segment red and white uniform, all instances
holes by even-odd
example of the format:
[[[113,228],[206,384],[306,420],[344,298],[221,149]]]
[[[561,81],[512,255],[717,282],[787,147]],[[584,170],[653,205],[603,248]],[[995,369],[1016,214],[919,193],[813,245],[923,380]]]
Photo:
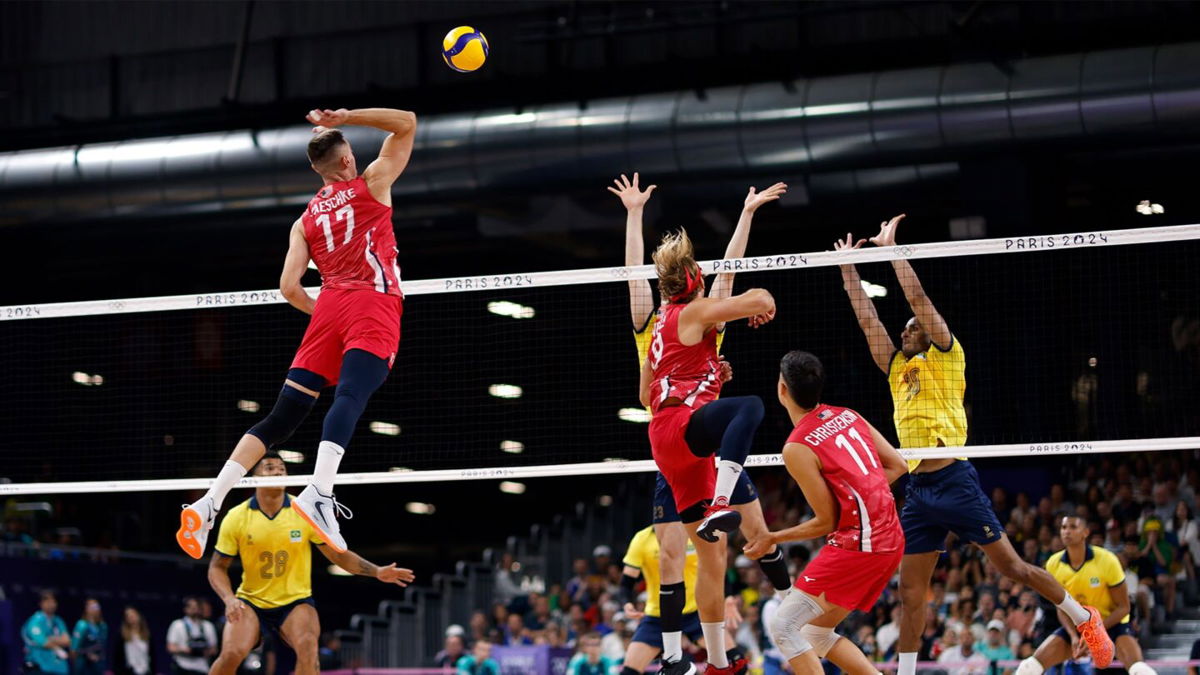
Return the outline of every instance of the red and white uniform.
[[[678,511],[682,512],[701,501],[711,499],[715,489],[716,467],[711,457],[699,457],[692,453],[685,441],[686,429],[694,412],[719,396],[721,386],[716,329],[709,330],[696,345],[683,345],[678,336],[678,318],[687,305],[672,303],[661,308],[649,354],[652,377],[650,385],[651,407],[653,414],[649,430],[652,453],[658,467],[672,489]],[[680,404],[666,407],[662,404],[670,399],[679,399]]]
[[[825,546],[797,579],[795,586],[816,597],[825,592],[830,602],[851,609],[870,610],[898,568],[904,547],[904,537],[889,484],[866,421],[853,409],[820,405],[801,420],[789,436],[788,443],[799,443],[811,449],[821,463],[821,473],[836,502],[837,518],[834,531],[828,535]]]
[[[322,278],[321,290],[309,325],[292,365],[319,374],[332,384],[337,381],[343,353],[351,349],[362,349],[393,364],[399,341],[402,308],[397,250],[392,224],[392,209],[372,197],[365,179],[360,176],[350,180],[325,185],[310,201],[301,219],[310,254]]]

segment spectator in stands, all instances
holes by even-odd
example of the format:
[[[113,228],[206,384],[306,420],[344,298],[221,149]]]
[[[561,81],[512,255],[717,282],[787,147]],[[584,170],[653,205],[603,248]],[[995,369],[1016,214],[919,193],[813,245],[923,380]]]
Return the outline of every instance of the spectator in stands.
[[[587,578],[589,571],[588,561],[584,558],[576,558],[573,562],[573,568],[574,576],[567,581],[564,589],[569,598],[572,603],[577,603],[583,600],[587,584]]]
[[[595,632],[590,632],[580,638],[578,651],[572,658],[568,664],[567,675],[608,675],[615,665],[601,654],[601,636]]]
[[[623,613],[619,613],[614,616],[613,631],[601,638],[601,653],[613,663],[620,664],[624,661],[624,657],[633,636],[633,632],[628,626],[628,621]]]
[[[530,596],[531,611],[524,618],[524,623],[529,630],[535,632],[542,631],[550,623],[555,620],[551,611],[549,599],[545,596],[533,592]]]
[[[882,660],[890,660],[894,655],[891,647],[895,646],[899,636],[899,623],[901,619],[901,611],[899,605],[895,605],[891,610],[890,615],[890,621],[882,625],[876,632],[876,645]]]
[[[1200,660],[1200,639],[1197,639],[1193,644],[1190,651],[1189,660],[1194,661]],[[1200,667],[1193,665],[1189,665],[1187,669],[1188,675],[1200,675]]]
[[[318,661],[319,667],[322,671],[340,668],[342,664],[340,652],[341,648],[340,638],[335,633],[324,633],[320,638],[320,645],[318,651]],[[447,664],[450,667],[454,667],[454,662]]]
[[[456,675],[501,675],[500,665],[490,657],[492,645],[489,641],[480,640],[476,642],[471,653],[460,658],[456,666]]]
[[[200,603],[197,598],[189,597],[184,600],[184,617],[177,619],[170,624],[167,634],[167,648],[172,657],[173,672],[184,673],[207,674],[211,660],[217,653],[217,637],[214,625],[202,619]]]
[[[974,649],[974,637],[969,627],[963,627],[956,636],[957,644],[944,650],[937,659],[939,664],[947,664],[948,675],[986,675],[989,670],[989,661],[985,656]]]
[[[1123,552],[1124,546],[1124,542],[1122,534],[1122,527],[1119,521],[1114,518],[1110,518],[1107,522],[1105,528],[1106,534],[1103,547],[1113,553],[1118,555]]]
[[[16,543],[31,546],[35,544],[35,540],[25,530],[24,522],[19,518],[11,515],[6,521],[6,525],[4,530],[0,539],[6,543]]]
[[[488,635],[489,625],[488,619],[486,613],[482,610],[475,610],[471,615],[468,625],[470,632],[469,644],[473,644],[480,640],[486,640]]]
[[[500,603],[507,607],[512,604],[514,600],[522,595],[522,590],[517,575],[520,568],[510,553],[503,553],[495,575],[494,597],[496,602]]]
[[[108,650],[108,628],[103,618],[99,601],[94,598],[86,598],[83,615],[76,624],[72,632],[71,649],[74,655],[74,675],[102,675],[107,672]]]
[[[153,670],[153,651],[150,647],[150,633],[146,620],[136,608],[127,605],[124,610],[120,629],[121,643],[114,653],[114,674],[119,675],[149,675]]]
[[[974,649],[985,656],[989,662],[1015,659],[1015,654],[1006,642],[1006,627],[1004,621],[997,619],[993,619],[987,624],[985,637],[974,645]]]
[[[459,661],[467,653],[464,641],[464,632],[460,625],[451,625],[446,631],[443,649],[435,655],[432,665],[436,667],[455,667]]]
[[[557,648],[565,647],[567,643],[565,632],[561,625],[555,621],[548,622],[544,629],[535,640],[536,644]]]
[[[1161,600],[1168,618],[1172,618],[1174,614],[1175,595],[1176,589],[1175,580],[1171,572],[1171,567],[1174,562],[1174,549],[1163,535],[1163,522],[1156,518],[1150,518],[1145,521],[1138,547],[1138,558],[1135,562],[1142,582],[1156,588],[1156,598]]]
[[[49,673],[65,675],[69,672],[68,651],[71,645],[71,639],[64,621],[57,614],[57,600],[53,591],[45,590],[40,593],[39,610],[28,619],[20,632],[25,648],[27,670],[31,672]]]
[[[517,613],[512,613],[508,615],[506,623],[504,627],[504,644],[508,646],[515,646],[530,645],[534,644],[531,633],[524,624],[522,616]]]
[[[1044,616],[1044,612],[1039,606],[1037,598],[1032,590],[1024,590],[1020,593],[1016,608],[1009,613],[1007,623],[1009,634],[1010,643],[1019,644],[1023,641],[1034,639],[1037,635],[1037,630]]]
[[[1200,564],[1200,525],[1194,517],[1191,507],[1186,500],[1181,499],[1176,503],[1175,513],[1170,522],[1170,528],[1176,539],[1179,550],[1182,566],[1182,572],[1185,578],[1190,581],[1195,581],[1197,577],[1197,569]]]

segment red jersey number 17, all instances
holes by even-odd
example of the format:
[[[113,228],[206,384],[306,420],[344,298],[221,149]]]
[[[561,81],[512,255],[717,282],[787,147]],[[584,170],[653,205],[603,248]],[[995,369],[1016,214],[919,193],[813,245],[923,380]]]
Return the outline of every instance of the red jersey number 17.
[[[351,241],[355,222],[353,206],[347,205],[335,211],[336,218],[339,223],[345,221],[346,225],[344,237],[342,242],[343,246]],[[316,222],[323,229],[328,251],[332,252],[335,247],[335,243],[332,229],[330,216],[326,213],[321,215],[316,218]]]

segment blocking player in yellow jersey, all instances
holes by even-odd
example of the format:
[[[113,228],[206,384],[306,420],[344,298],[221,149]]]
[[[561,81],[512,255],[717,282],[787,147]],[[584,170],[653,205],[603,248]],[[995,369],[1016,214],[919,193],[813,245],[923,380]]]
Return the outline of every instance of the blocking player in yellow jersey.
[[[654,533],[660,546],[663,603],[661,609],[661,625],[664,673],[670,675],[694,672],[694,665],[682,661],[681,641],[684,585],[684,551],[688,541],[671,489],[662,475],[658,473],[653,504]],[[637,266],[645,263],[643,232],[643,212],[656,186],[640,187],[640,175],[634,172],[632,182],[623,173],[608,190],[619,197],[627,211],[625,257],[625,266]],[[629,280],[629,305],[640,370],[646,361],[658,316],[658,306],[655,302],[650,282],[644,279]],[[741,258],[745,252],[754,215],[759,207],[786,194],[787,185],[777,183],[760,192],[751,186],[744,201],[743,209],[725,252],[725,259]],[[766,534],[767,528],[753,483],[745,472],[740,472],[730,499],[730,505],[742,517],[741,530],[750,540]],[[778,592],[786,592],[791,586],[783,551],[776,546],[759,560],[764,573]],[[721,658],[724,653],[721,623],[713,622],[702,625],[709,644],[719,647],[709,652],[714,666],[731,668],[740,673],[744,668],[744,658],[731,651],[732,658]],[[734,273],[717,274],[708,295],[713,298],[731,297]],[[724,325],[718,325],[717,346],[719,352],[724,340]],[[727,381],[733,374],[723,361],[722,381]]]
[[[1065,549],[1052,555],[1046,563],[1045,568],[1081,603],[1095,607],[1103,618],[1105,629],[1114,642],[1117,657],[1131,675],[1155,675],[1155,671],[1142,661],[1143,655],[1130,622],[1130,601],[1123,568],[1117,556],[1102,547],[1089,545],[1090,530],[1085,519],[1068,514],[1061,519],[1060,533]],[[1046,669],[1081,656],[1085,648],[1071,622],[1059,612],[1061,626],[1040,645],[1033,656],[1023,660],[1016,675],[1041,675]]]
[[[647,596],[644,612],[638,612],[631,602],[627,602],[624,608],[626,618],[638,620],[638,626],[627,650],[623,666],[623,675],[642,674],[662,649],[662,626],[659,594],[661,586],[661,572],[659,562],[660,545],[653,525],[636,533],[630,542],[623,560],[624,570],[621,582],[627,597],[632,598],[634,588],[639,577],[645,579]],[[692,641],[699,644],[703,638],[695,597],[698,562],[696,550],[689,540],[686,546],[683,575],[685,594],[681,630]]]
[[[900,594],[902,614],[898,644],[899,662],[898,675],[915,675],[917,653],[925,626],[926,600],[932,575],[948,533],[953,531],[961,541],[978,545],[1003,575],[1030,587],[1057,606],[1073,622],[1099,668],[1106,668],[1113,658],[1113,646],[1097,609],[1083,606],[1046,571],[1022,560],[1016,553],[979,482],[978,474],[966,458],[909,460],[909,478],[900,518],[906,541],[900,569]],[[894,405],[894,421],[902,448],[964,446],[968,437],[963,399],[966,386],[964,349],[930,299],[908,260],[898,259],[891,262],[913,315],[901,333],[901,349],[897,349],[865,291],[855,266],[842,264],[843,288],[848,295],[877,367],[887,375]],[[880,247],[896,247],[896,230],[904,215],[886,221],[871,242]],[[835,250],[852,250],[864,245],[848,233],[846,239],[835,243]]]
[[[312,544],[327,558],[350,573],[376,578],[381,582],[405,586],[414,579],[413,573],[394,564],[378,566],[349,551],[338,553],[325,546],[315,530],[291,508],[291,498],[282,487],[257,487],[252,498],[229,510],[220,526],[218,539],[208,572],[209,584],[224,602],[227,621],[223,633],[222,650],[210,673],[234,675],[242,662],[259,641],[263,631],[272,631],[296,651],[298,675],[318,672],[318,642],[320,627],[311,589]],[[269,450],[252,471],[253,476],[282,476],[287,474],[286,466],[277,453]],[[236,557],[242,564],[242,579],[235,593],[228,570]]]

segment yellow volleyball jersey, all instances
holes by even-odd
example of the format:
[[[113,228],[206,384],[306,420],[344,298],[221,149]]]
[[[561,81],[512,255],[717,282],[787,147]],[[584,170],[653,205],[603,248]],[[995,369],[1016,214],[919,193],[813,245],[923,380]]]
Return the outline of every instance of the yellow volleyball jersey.
[[[630,542],[622,564],[640,569],[645,580],[647,596],[645,611],[646,616],[660,617],[659,593],[661,584],[661,577],[659,565],[659,544],[652,525],[636,533]],[[684,581],[686,592],[686,601],[683,613],[687,614],[697,611],[695,596],[695,590],[697,579],[698,557],[693,543],[689,540],[687,546],[684,575]]]
[[[321,540],[316,533],[291,507],[291,498],[285,495],[283,505],[274,518],[268,518],[260,509],[256,498],[252,498],[229,510],[220,526],[218,539],[215,549],[219,554],[229,557],[239,557],[242,565],[242,580],[236,591],[236,596],[262,609],[272,609],[311,596],[311,568],[312,552],[310,544],[320,544]]]
[[[965,357],[960,341],[952,335],[950,348],[943,350],[935,345],[907,360],[900,350],[893,355],[888,375],[894,406],[894,422],[902,448],[934,447],[940,443],[945,446],[965,446],[967,435],[967,426],[963,400],[965,389]],[[920,464],[920,460],[908,460],[909,472]]]
[[[1085,550],[1085,560],[1078,569],[1073,568],[1065,550],[1054,554],[1045,562],[1045,567],[1065,589],[1070,594],[1081,604],[1095,607],[1102,617],[1108,617],[1116,607],[1110,588],[1125,583],[1125,573],[1117,556],[1104,548],[1096,546],[1087,546]],[[1131,618],[1127,614],[1120,623],[1128,623]]]

